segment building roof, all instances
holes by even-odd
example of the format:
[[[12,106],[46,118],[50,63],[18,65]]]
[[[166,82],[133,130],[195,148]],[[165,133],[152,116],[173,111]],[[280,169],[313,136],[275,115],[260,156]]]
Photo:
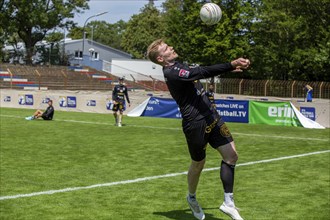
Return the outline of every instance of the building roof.
[[[132,55],[123,51],[119,50],[114,48],[97,42],[89,39],[85,39],[85,43],[87,41],[92,44],[99,47],[109,51],[113,51],[117,53],[119,53],[125,56],[132,57]],[[83,39],[77,39],[73,40],[69,38],[68,38],[66,39],[65,39],[64,43],[66,44],[64,45],[79,43],[83,44],[82,43]]]

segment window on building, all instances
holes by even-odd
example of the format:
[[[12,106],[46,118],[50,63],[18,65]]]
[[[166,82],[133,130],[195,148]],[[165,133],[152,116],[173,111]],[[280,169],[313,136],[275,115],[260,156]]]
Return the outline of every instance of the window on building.
[[[93,57],[94,59],[98,60],[99,58],[99,53],[98,52],[94,52]]]
[[[76,50],[75,53],[75,58],[82,58],[82,51]]]

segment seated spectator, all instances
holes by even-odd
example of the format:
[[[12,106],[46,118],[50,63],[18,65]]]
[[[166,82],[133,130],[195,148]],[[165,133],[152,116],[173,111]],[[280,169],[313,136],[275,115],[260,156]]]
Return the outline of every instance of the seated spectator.
[[[53,118],[54,112],[53,101],[51,100],[48,101],[48,106],[46,110],[44,112],[40,110],[38,110],[31,116],[24,118],[27,120],[31,120],[41,118],[45,120],[52,120]]]

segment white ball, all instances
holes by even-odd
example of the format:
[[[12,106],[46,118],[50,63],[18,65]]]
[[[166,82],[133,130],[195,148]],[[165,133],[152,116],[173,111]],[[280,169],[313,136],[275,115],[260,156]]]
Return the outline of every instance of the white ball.
[[[219,22],[222,16],[222,12],[220,7],[217,4],[213,3],[205,3],[200,10],[200,17],[203,22],[208,25],[213,25]]]

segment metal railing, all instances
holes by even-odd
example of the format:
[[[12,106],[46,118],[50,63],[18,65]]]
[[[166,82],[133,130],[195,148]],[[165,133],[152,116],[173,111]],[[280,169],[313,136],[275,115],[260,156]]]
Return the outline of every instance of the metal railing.
[[[27,78],[39,85],[39,91],[41,86],[46,86],[52,89],[60,89],[77,90],[81,89],[92,90],[111,90],[113,85],[100,82],[99,80],[93,79],[89,74],[82,74],[71,71],[66,67],[38,67],[4,64],[0,63],[0,70],[8,71],[10,79],[5,81],[1,78],[0,88],[12,88],[19,89],[13,81],[14,77]],[[313,86],[313,98],[330,99],[330,82],[322,81],[318,82],[296,81],[268,80],[234,79],[236,78],[222,78],[217,80],[215,91],[221,94],[227,94],[253,96],[272,96],[277,97],[300,98],[306,97],[306,90],[303,88],[307,85]],[[163,80],[156,79],[148,75],[140,74],[140,79],[138,80],[132,79],[131,81],[127,77],[127,82],[133,87],[139,88],[151,91],[168,91],[166,84]],[[117,78],[108,73],[107,73],[109,77]],[[104,71],[102,74],[106,74]]]
[[[306,91],[304,87],[309,84],[313,89],[313,97],[316,98],[326,99],[330,99],[330,82],[317,82],[295,81],[269,80],[258,80],[242,79],[222,78],[219,83],[216,84],[216,92],[223,94],[232,94],[254,96],[270,96],[281,97],[298,98],[302,98],[306,96]]]

